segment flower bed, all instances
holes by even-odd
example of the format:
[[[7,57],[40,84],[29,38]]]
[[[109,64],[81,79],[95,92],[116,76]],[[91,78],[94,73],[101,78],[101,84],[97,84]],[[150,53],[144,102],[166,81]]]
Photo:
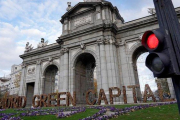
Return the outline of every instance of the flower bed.
[[[86,110],[86,108],[84,107],[80,108],[79,109],[75,111],[71,111],[71,113],[69,113],[65,114],[64,112],[60,112],[56,115],[58,119],[59,118],[63,118],[71,116],[75,114],[85,112]]]
[[[150,107],[155,107],[165,105],[175,104],[177,102],[166,102],[164,103],[158,103],[141,105],[128,107],[122,109],[118,109],[112,106],[99,106],[81,107],[77,107],[59,108],[53,108],[49,109],[39,108],[32,108],[26,109],[28,108],[22,109],[18,109],[14,110],[18,112],[14,113],[0,113],[0,116],[1,120],[22,120],[23,117],[34,116],[41,116],[50,115],[54,115],[59,119],[71,116],[76,114],[81,113],[86,111],[86,109],[95,109],[99,110],[99,111],[91,116],[89,116],[78,120],[104,120],[108,119],[117,118],[118,116],[127,114],[131,112],[133,112],[139,110],[146,109]],[[0,110],[3,111],[5,110]]]
[[[123,108],[124,109],[118,109],[114,107],[109,106],[107,107],[88,107],[91,109],[100,109],[100,111],[92,116],[89,116],[85,118],[79,120],[104,120],[109,119],[116,118],[120,115],[122,115],[132,112],[143,109],[146,109],[150,107],[155,107],[164,105],[168,105],[178,103],[176,102],[166,102],[164,103],[149,104],[143,105],[135,106]],[[108,115],[106,115],[106,113],[108,110],[111,111],[112,114]]]

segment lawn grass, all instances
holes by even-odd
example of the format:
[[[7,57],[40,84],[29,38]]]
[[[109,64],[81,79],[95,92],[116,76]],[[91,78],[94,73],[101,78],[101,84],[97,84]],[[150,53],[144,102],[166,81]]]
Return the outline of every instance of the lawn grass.
[[[48,115],[44,116],[36,116],[26,117],[22,117],[23,120],[57,120],[56,116],[54,115]]]
[[[114,120],[149,120],[147,119],[152,120],[175,120],[180,119],[180,116],[179,116],[177,104],[173,104],[171,105],[167,105],[155,107],[150,108],[142,110],[137,110],[139,111],[132,112],[128,114],[120,116],[117,118],[111,119]]]
[[[79,113],[69,117],[61,119],[63,118],[60,119],[65,120],[78,120],[84,118],[88,116],[91,116],[99,111],[100,110],[92,109],[86,109],[86,111],[82,113]],[[55,117],[57,116],[53,115],[49,115],[47,116],[41,116],[27,117],[23,117],[23,120],[61,120]]]
[[[179,116],[177,104],[173,104],[171,105],[167,105],[155,107],[149,108],[143,110],[139,110],[134,112],[132,112],[128,114],[120,116],[111,120],[144,120],[148,119],[155,120],[171,120],[180,119],[180,116]],[[99,111],[100,110],[94,109],[86,109],[86,111],[82,113],[76,114],[72,116],[65,118],[61,119],[64,120],[78,120],[86,117],[91,116]],[[44,116],[36,116],[26,117],[22,117],[22,119],[27,120],[58,120],[55,115],[48,115]],[[138,104],[134,104],[132,105],[129,104],[125,105],[115,105],[113,106],[119,109],[127,107],[135,106]],[[12,109],[10,109],[0,112],[1,113],[16,113],[25,112],[23,111],[16,111]],[[44,109],[48,109],[47,108],[44,108]],[[52,108],[48,108],[49,109],[51,109]]]

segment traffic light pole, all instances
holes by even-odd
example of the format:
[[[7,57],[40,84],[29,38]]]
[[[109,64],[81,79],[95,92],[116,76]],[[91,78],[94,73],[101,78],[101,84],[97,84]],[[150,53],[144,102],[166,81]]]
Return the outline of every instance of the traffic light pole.
[[[172,80],[175,91],[177,102],[179,110],[179,115],[180,113],[180,76],[175,76],[171,78],[173,79]]]
[[[165,36],[167,40],[166,41],[168,45],[168,49],[170,54],[171,62],[171,63],[173,66],[174,75],[171,76],[172,78],[173,85],[175,90],[177,102],[179,110],[179,115],[180,113],[180,24],[178,20],[177,15],[174,8],[172,1],[173,0],[153,0],[155,7],[158,21],[159,25],[160,28],[164,29],[166,33]]]

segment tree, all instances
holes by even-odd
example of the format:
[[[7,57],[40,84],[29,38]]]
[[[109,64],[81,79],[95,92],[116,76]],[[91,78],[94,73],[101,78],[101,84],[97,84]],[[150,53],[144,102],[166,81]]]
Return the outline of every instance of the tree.
[[[170,92],[167,80],[166,78],[159,78],[155,80],[157,82],[155,83],[160,83],[161,85],[161,87],[163,91],[163,95],[167,95],[170,96]]]

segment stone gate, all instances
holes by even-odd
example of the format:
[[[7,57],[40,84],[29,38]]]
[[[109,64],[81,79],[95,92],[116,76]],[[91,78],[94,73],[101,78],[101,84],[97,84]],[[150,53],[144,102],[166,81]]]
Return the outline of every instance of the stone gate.
[[[26,46],[26,50],[24,54],[20,56],[23,60],[23,65],[20,88],[19,94],[20,96],[24,95],[31,99],[32,92],[35,95],[51,93],[56,91],[55,86],[54,88],[55,81],[58,81],[57,90],[59,92],[70,92],[77,91],[77,101],[80,105],[85,103],[85,94],[88,89],[97,89],[96,92],[103,88],[107,96],[109,95],[108,89],[111,87],[118,87],[122,89],[122,86],[137,85],[139,81],[137,73],[136,61],[139,56],[146,51],[141,44],[141,36],[146,30],[150,30],[158,28],[157,19],[155,14],[125,23],[117,7],[114,7],[110,2],[101,0],[91,0],[78,3],[73,7],[69,4],[67,11],[62,17],[60,21],[63,25],[62,30],[62,35],[58,38],[54,44],[47,45],[43,38],[37,49],[31,49],[28,42]],[[129,103],[133,102],[132,90],[127,88],[127,97]],[[174,97],[174,91],[172,85],[171,78],[168,81],[172,97]],[[116,98],[114,102],[123,102],[122,95],[120,98]],[[137,93],[138,99],[142,99],[140,89]],[[178,17],[180,17],[180,8],[176,8]],[[97,88],[96,88],[94,80],[96,79]]]

